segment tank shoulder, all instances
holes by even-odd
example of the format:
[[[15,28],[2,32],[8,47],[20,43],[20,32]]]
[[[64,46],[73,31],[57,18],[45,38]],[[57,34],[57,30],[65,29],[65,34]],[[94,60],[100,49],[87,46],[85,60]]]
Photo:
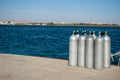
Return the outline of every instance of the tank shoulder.
[[[82,35],[78,37],[80,38],[78,39],[85,39],[87,37],[83,35]]]
[[[80,36],[81,35],[77,34],[76,37],[79,38]]]
[[[106,40],[110,40],[110,38],[111,37],[107,36],[102,37]]]
[[[93,36],[87,36],[86,39],[94,39]]]
[[[70,39],[77,39],[77,36],[73,35],[72,36],[71,34]]]
[[[102,36],[100,37],[96,37],[96,40],[104,40]]]

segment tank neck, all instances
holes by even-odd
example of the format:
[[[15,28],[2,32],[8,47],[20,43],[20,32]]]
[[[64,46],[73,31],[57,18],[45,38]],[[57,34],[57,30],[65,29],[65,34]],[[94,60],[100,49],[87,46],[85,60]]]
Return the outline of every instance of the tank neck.
[[[89,36],[92,36],[92,31],[90,31],[89,34]]]
[[[86,35],[86,30],[84,30],[84,35]]]
[[[86,32],[82,31],[82,35],[85,35],[85,33]]]
[[[108,34],[106,30],[104,34],[105,34],[106,37]]]
[[[73,35],[75,35],[75,31],[73,31]]]
[[[95,31],[94,30],[92,35],[95,35]]]
[[[86,32],[83,34],[86,35]]]
[[[101,37],[101,32],[99,32],[98,35],[98,37]]]

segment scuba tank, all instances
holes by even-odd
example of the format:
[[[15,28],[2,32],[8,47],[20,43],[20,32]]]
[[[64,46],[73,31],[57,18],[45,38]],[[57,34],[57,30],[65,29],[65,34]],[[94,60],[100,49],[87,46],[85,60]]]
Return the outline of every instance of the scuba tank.
[[[69,59],[68,64],[71,66],[76,66],[77,64],[77,45],[78,39],[76,35],[76,32],[74,30],[73,33],[70,37],[69,42]]]
[[[96,38],[95,31],[92,31],[92,36],[94,39],[94,49],[93,60],[93,67],[94,67],[95,55],[95,40]]]
[[[97,38],[95,40],[95,52],[94,57],[95,55],[94,64],[94,68],[97,69],[103,69],[104,65],[104,60],[103,56],[104,58],[103,53],[104,47],[103,43],[104,43],[102,35],[101,37],[101,32],[99,32],[99,34]]]
[[[93,60],[94,46],[94,37],[93,39],[92,35],[90,31],[89,36],[88,35],[85,41],[86,45],[85,43],[85,50],[86,48],[85,53],[85,67],[88,68],[93,68]]]
[[[86,36],[84,31],[82,31],[82,35],[79,37],[78,42],[78,66],[84,67],[85,61],[84,63],[85,57],[85,42]]]
[[[104,40],[104,66],[105,68],[109,68],[110,66],[110,60],[111,48],[111,42],[110,38],[107,34],[107,32],[105,32],[105,34],[103,38]]]

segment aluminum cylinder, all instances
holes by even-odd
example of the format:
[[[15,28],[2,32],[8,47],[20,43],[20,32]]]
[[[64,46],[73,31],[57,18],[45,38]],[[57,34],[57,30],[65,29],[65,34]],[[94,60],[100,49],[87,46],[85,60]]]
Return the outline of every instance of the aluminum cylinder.
[[[104,44],[103,45],[104,41],[102,35],[101,37],[101,32],[99,32],[99,34],[97,38],[95,40],[95,52],[94,57],[95,55],[94,64],[94,68],[97,69],[103,69],[104,65],[104,57],[103,59],[104,55],[103,57]]]
[[[92,36],[94,39],[94,52],[95,54],[95,40],[97,36],[95,35],[95,31],[92,31]],[[95,56],[93,53],[93,68],[94,66]]]
[[[69,59],[68,64],[71,66],[77,66],[77,43],[78,39],[74,33],[74,31],[71,37],[70,35],[69,44]]]
[[[84,31],[82,31],[82,35],[79,37],[78,42],[78,66],[84,67],[85,63],[85,41],[86,37]]]
[[[94,40],[91,34],[91,31],[88,37],[87,35],[87,37],[85,41],[85,50],[86,48],[85,53],[85,67],[88,68],[93,68],[93,60],[94,46]]]
[[[107,34],[107,32],[105,32],[105,36],[103,37],[104,41],[104,66],[105,68],[109,68],[110,66],[110,61],[111,49],[111,42],[110,38]]]

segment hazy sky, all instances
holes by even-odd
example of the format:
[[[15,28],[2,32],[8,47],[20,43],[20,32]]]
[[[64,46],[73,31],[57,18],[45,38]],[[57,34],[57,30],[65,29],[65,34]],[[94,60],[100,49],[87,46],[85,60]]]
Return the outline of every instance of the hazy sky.
[[[37,21],[44,21],[63,22],[94,22],[111,23],[119,23],[120,25],[120,0],[0,0],[0,20],[20,20]]]

